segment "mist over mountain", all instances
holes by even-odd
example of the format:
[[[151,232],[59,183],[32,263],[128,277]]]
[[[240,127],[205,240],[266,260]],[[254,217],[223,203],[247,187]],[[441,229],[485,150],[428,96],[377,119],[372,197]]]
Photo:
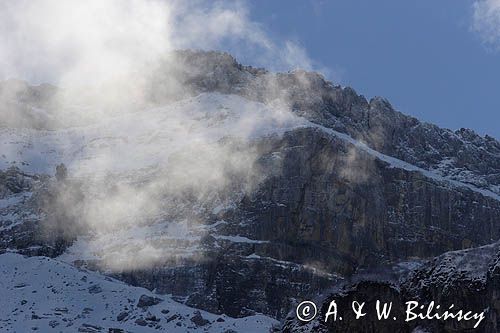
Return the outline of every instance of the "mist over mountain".
[[[183,50],[164,53],[154,65],[123,80],[102,81],[99,85],[57,86],[48,84],[34,85],[15,79],[0,82],[0,243],[3,280],[9,293],[18,288],[23,295],[14,309],[4,296],[1,307],[13,312],[0,326],[5,331],[70,327],[87,331],[214,331],[260,332],[268,330],[329,332],[338,329],[317,319],[305,325],[294,318],[295,306],[306,298],[326,303],[332,296],[350,297],[357,291],[404,301],[410,296],[429,301],[438,298],[480,309],[488,308],[484,332],[496,332],[500,320],[498,304],[498,250],[500,206],[500,142],[492,136],[480,136],[470,129],[449,130],[424,122],[395,110],[387,100],[379,96],[368,100],[353,89],[327,81],[320,73],[298,70],[281,73],[239,64],[231,54],[212,51]],[[446,323],[421,321],[403,326],[382,326],[402,333],[422,329],[451,332],[458,328]],[[52,286],[40,286],[32,272],[42,269],[50,276]],[[362,325],[354,321],[343,329],[369,332],[371,320]],[[138,306],[142,294],[160,298],[163,303]],[[50,305],[24,291],[43,288]],[[97,281],[81,293],[82,273]],[[85,309],[78,306],[66,294],[85,301]],[[8,265],[23,267],[22,272],[13,276]],[[96,293],[107,303],[104,309]],[[50,271],[65,272],[55,276]]]

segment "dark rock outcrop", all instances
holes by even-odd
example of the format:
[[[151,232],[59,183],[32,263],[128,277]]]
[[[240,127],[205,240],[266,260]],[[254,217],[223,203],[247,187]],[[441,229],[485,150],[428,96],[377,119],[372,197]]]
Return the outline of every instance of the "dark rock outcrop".
[[[158,304],[163,300],[159,298],[146,295],[142,295],[139,299],[137,305],[137,307],[143,308]]]
[[[409,332],[421,331],[426,332],[498,332],[500,325],[500,271],[499,267],[500,245],[496,243],[482,247],[445,253],[404,274],[402,278],[393,281],[361,278],[361,282],[346,284],[317,304],[322,304],[318,317],[311,322],[305,323],[297,320],[292,313],[282,328],[282,332],[330,332],[345,331],[368,332],[382,331]],[[442,313],[453,305],[454,313],[460,310],[476,313],[484,312],[484,319],[459,320],[417,319],[406,322],[406,311],[408,301],[417,302],[424,306],[423,314],[427,312],[427,306],[433,301],[435,305],[431,314]],[[332,300],[336,300],[339,309],[350,309],[352,302],[356,300],[367,301],[366,309],[373,309],[361,320],[355,320],[351,311],[346,310],[342,321],[328,320],[325,324],[325,315]],[[377,319],[373,301],[378,299],[384,302],[393,302],[391,315],[399,320],[382,320]],[[477,329],[473,327],[478,323]]]
[[[206,325],[210,323],[210,321],[202,317],[201,313],[198,311],[197,311],[193,314],[195,315],[191,318],[190,319],[196,326],[201,327]]]

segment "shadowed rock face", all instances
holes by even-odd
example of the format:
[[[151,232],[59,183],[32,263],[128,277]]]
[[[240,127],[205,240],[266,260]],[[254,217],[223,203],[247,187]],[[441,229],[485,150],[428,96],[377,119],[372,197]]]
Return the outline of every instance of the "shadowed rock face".
[[[232,209],[204,214],[201,218],[211,227],[218,221],[225,221],[202,239],[203,260],[158,263],[150,268],[115,273],[126,282],[175,295],[182,302],[214,312],[240,317],[259,312],[281,319],[298,303],[332,287],[361,269],[369,270],[379,265],[417,258],[429,258],[445,252],[489,244],[500,238],[500,202],[492,197],[500,192],[500,143],[491,137],[480,137],[472,131],[464,129],[454,132],[424,123],[395,111],[385,99],[377,98],[368,101],[352,89],[333,85],[318,74],[305,72],[275,73],[240,65],[229,55],[216,52],[179,51],[175,55],[179,60],[174,72],[165,62],[165,70],[159,69],[151,81],[150,102],[161,104],[172,99],[204,92],[231,94],[266,103],[279,98],[296,114],[318,125],[344,133],[374,149],[440,175],[489,191],[490,196],[426,176],[419,171],[409,171],[379,159],[368,151],[319,128],[294,129],[282,135],[254,140],[248,144],[259,154],[254,166],[264,177],[262,183],[237,201]],[[70,179],[59,183],[45,178],[35,179],[18,171],[0,172],[0,196],[33,192],[33,197],[14,207],[0,208],[0,215],[9,217],[13,210],[26,213],[22,218],[28,222],[0,230],[1,249],[13,248],[27,254],[57,256],[79,235],[78,206],[68,215],[61,206],[69,195],[84,202],[86,192]],[[439,278],[435,284],[420,286],[416,283],[433,274],[435,262],[406,280],[411,287],[402,291],[389,284],[361,283],[349,289],[346,302],[357,293],[380,295],[401,303],[409,294],[431,300],[444,290]],[[447,295],[452,299],[461,299],[472,294],[473,287],[458,279]],[[485,303],[495,299],[496,267],[481,286]],[[19,99],[23,107],[43,106],[43,94],[29,93],[30,100]],[[176,80],[189,89],[174,94],[166,90],[166,80]],[[346,328],[369,332],[373,327],[368,323]],[[398,328],[391,324],[386,329],[404,332],[412,327]],[[99,263],[88,261],[79,264],[97,268]],[[2,221],[2,227],[11,226],[7,218]],[[288,320],[286,330],[298,323]],[[41,229],[39,220],[52,227]],[[461,276],[459,272],[453,271],[451,276]],[[31,91],[28,86],[19,90]]]
[[[192,88],[192,92],[219,92],[238,95],[265,103],[278,98],[286,100],[294,112],[314,122],[348,134],[380,152],[393,156],[426,169],[438,169],[445,175],[500,193],[500,143],[494,138],[490,136],[481,137],[469,129],[461,129],[454,132],[428,123],[423,123],[412,117],[403,114],[393,109],[390,103],[384,98],[376,97],[368,101],[349,87],[344,88],[327,81],[319,74],[299,70],[287,73],[271,73],[264,70],[243,66],[228,54],[215,52],[180,51],[175,54],[177,62],[174,75],[178,81]],[[172,72],[160,68],[153,82],[161,83],[167,79],[161,73],[169,73],[172,77]],[[155,84],[154,94],[161,96],[168,96],[167,91],[161,91],[161,84]]]
[[[255,193],[241,201],[238,219],[243,217],[252,223],[239,224],[233,233],[270,241],[275,246],[263,245],[258,249],[281,259],[304,263],[315,261],[327,270],[348,274],[356,267],[414,257],[430,257],[449,250],[486,244],[499,237],[498,217],[500,213],[500,205],[497,201],[463,188],[450,187],[445,184],[426,178],[422,174],[392,167],[347,143],[315,129],[304,129],[287,133],[282,140],[266,141],[261,144],[269,150],[263,155],[263,169],[266,174],[273,174],[271,158],[282,167],[277,175],[270,177]]]
[[[412,332],[414,326],[404,322],[404,300],[395,286],[390,283],[363,281],[343,289],[337,293],[331,295],[325,299],[323,303],[318,304],[318,316],[316,320],[308,323],[297,322],[291,317],[286,319],[281,332],[291,333],[322,332],[395,332],[399,333],[408,332]],[[391,315],[387,320],[379,321],[376,310],[377,299],[388,304],[392,302]],[[352,307],[352,302],[365,302],[362,310],[366,314],[362,318],[357,319]],[[329,306],[332,301],[335,301],[338,313],[336,318],[332,315],[326,316],[329,310]],[[400,318],[399,322],[392,319],[393,317]]]
[[[498,332],[500,325],[500,271],[499,267],[500,245],[496,243],[488,246],[453,252],[448,252],[425,263],[420,267],[405,273],[401,279],[390,282],[372,279],[352,284],[346,284],[320,302],[321,306],[320,315],[313,321],[306,324],[299,322],[294,317],[289,317],[282,328],[283,332],[335,332],[342,331],[373,332],[377,331],[414,332],[417,328],[425,332]],[[417,320],[405,322],[406,315],[405,310],[407,301],[416,301],[427,306],[430,302],[434,301],[434,314],[436,311],[436,305],[440,305],[441,309],[448,309],[453,304],[455,309],[477,312],[484,311],[484,318],[474,330],[475,320],[468,321],[444,320]],[[332,300],[336,301],[339,309],[350,309],[351,302],[360,299],[367,301],[366,308],[375,309],[374,303],[377,298],[386,302],[393,302],[393,315],[400,319],[396,322],[389,320],[378,321],[373,311],[363,320],[352,319],[352,313],[343,312],[346,320],[334,322],[330,320],[325,324],[325,315]]]
[[[284,318],[294,303],[294,299],[319,292],[332,284],[332,280],[314,274],[293,263],[286,263],[278,265],[271,260],[252,258],[247,258],[235,255],[223,255],[219,253],[219,257],[202,264],[196,264],[181,266],[176,268],[158,267],[146,270],[128,272],[116,276],[130,284],[143,286],[149,289],[155,289],[161,293],[173,294],[175,298],[190,306],[201,308],[214,313],[223,313],[233,317],[242,317],[257,313],[264,313],[277,318]],[[227,252],[233,252],[234,249],[226,248]]]
[[[259,241],[251,244],[227,242],[221,249],[209,237],[204,241],[208,254],[203,264],[187,262],[173,269],[161,266],[154,269],[124,273],[120,277],[128,282],[178,296],[190,305],[211,311],[236,316],[246,316],[256,311],[283,318],[296,301],[337,284],[340,278],[328,275],[349,276],[357,270],[414,258],[427,258],[452,250],[487,244],[498,237],[500,231],[496,222],[500,212],[499,202],[467,189],[454,187],[426,178],[419,173],[394,168],[366,153],[356,151],[354,147],[317,129],[301,129],[285,134],[283,138],[269,138],[257,143],[261,156],[257,162],[261,171],[270,176],[254,192],[242,198],[236,209],[222,213],[218,218],[227,222],[218,229],[217,235],[227,236],[236,235]]]
[[[78,219],[82,214],[81,207],[74,207],[68,209],[67,202],[77,202],[83,200],[83,194],[80,189],[80,184],[53,180],[45,175],[32,175],[24,173],[16,167],[12,167],[4,171],[0,170],[0,200],[6,200],[9,204],[0,205],[0,250],[10,249],[18,251],[23,254],[54,257],[60,255],[75,240],[76,236],[82,234],[82,229]]]

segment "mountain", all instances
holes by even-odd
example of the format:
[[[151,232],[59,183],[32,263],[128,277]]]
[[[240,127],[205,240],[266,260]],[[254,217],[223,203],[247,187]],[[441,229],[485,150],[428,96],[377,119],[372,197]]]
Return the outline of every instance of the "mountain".
[[[412,294],[427,299],[443,289],[442,281],[454,281],[474,295],[469,279],[443,258],[463,258],[459,264],[470,263],[467,270],[486,276],[493,266],[476,267],[474,257],[465,253],[484,253],[493,258],[498,252],[493,245],[500,237],[500,143],[491,136],[482,137],[468,129],[453,131],[418,121],[395,110],[386,99],[377,97],[368,101],[350,88],[332,84],[317,73],[299,71],[276,73],[241,65],[230,55],[218,52],[178,51],[169,56],[151,73],[142,91],[144,99],[128,108],[103,109],[96,117],[95,105],[59,99],[62,89],[46,85],[34,86],[14,80],[1,83],[1,114],[9,115],[0,130],[0,250],[35,257],[28,259],[6,253],[0,263],[14,257],[20,262],[47,257],[46,262],[96,271],[132,286],[147,288],[187,306],[234,318],[235,324],[257,315],[269,329],[278,319],[284,321],[284,330],[310,328],[292,319],[294,307],[303,300],[321,297],[325,303],[340,285],[347,290],[367,287],[374,295],[379,288],[402,300]],[[490,291],[496,280],[489,276],[481,281],[485,305],[490,306],[490,322],[498,322],[497,294]],[[434,275],[436,265],[450,265],[445,279]],[[445,296],[465,302],[466,293]],[[321,331],[335,329],[312,322]],[[482,328],[494,332],[495,324]],[[428,327],[451,331],[452,327]],[[57,165],[63,170],[54,177]],[[401,291],[410,282],[411,290]],[[390,276],[390,284],[380,279]],[[44,115],[35,121],[33,114]],[[368,332],[368,327],[354,327]],[[406,326],[401,331],[417,328]]]

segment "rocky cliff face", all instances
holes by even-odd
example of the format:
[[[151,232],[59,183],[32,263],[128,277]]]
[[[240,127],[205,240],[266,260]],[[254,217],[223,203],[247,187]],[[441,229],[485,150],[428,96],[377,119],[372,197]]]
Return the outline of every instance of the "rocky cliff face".
[[[283,332],[325,332],[350,331],[363,332],[384,331],[407,332],[498,332],[500,321],[499,292],[499,244],[496,243],[482,247],[446,253],[400,275],[387,279],[388,273],[384,279],[372,277],[359,277],[360,281],[344,285],[324,299],[319,315],[316,320],[308,323],[300,322],[291,317],[284,323]],[[369,313],[364,320],[356,320],[352,312],[344,311],[345,320],[334,322],[330,320],[325,323],[325,315],[331,301],[335,300],[341,309],[350,309],[352,301],[360,299],[367,300],[366,308],[374,308],[377,299],[393,303],[393,315],[399,318],[405,318],[406,301],[415,301],[426,306],[432,302],[436,304],[432,313],[436,313],[436,305],[440,305],[441,309],[449,309],[452,304],[454,309],[464,309],[464,313],[469,310],[484,311],[484,318],[476,328],[476,321],[437,320],[419,319],[407,322],[400,320],[396,322],[389,320],[379,320],[374,311]]]
[[[461,129],[454,132],[431,124],[421,122],[414,118],[396,111],[385,98],[376,97],[367,102],[364,96],[357,94],[352,88],[337,86],[325,80],[320,74],[301,71],[286,73],[270,73],[262,69],[257,69],[240,65],[229,55],[215,52],[203,53],[192,51],[178,52],[177,56],[183,65],[178,67],[179,80],[193,87],[194,92],[213,91],[241,95],[250,99],[266,102],[279,98],[286,100],[294,112],[314,122],[348,134],[354,138],[383,153],[403,160],[428,170],[435,170],[442,175],[487,189],[497,194],[500,193],[500,180],[498,173],[500,166],[500,143],[494,138],[487,135],[483,138],[470,129]],[[157,80],[162,81],[161,75]]]
[[[178,301],[213,312],[238,317],[261,313],[283,320],[298,302],[329,290],[362,271],[376,271],[379,266],[437,256],[447,251],[476,247],[496,242],[500,233],[500,143],[492,137],[481,137],[470,130],[449,131],[399,113],[383,98],[368,101],[350,88],[333,85],[318,74],[305,72],[275,73],[240,65],[230,55],[214,52],[181,51],[176,53],[175,69],[167,60],[157,71],[151,82],[149,101],[158,106],[178,100],[192,107],[211,109],[195,119],[207,123],[210,128],[225,124],[225,135],[215,141],[233,156],[251,156],[245,164],[250,167],[228,173],[229,183],[202,194],[177,190],[171,180],[184,171],[166,164],[125,171],[119,176],[96,180],[72,176],[70,166],[68,180],[56,180],[30,170],[34,163],[0,172],[0,245],[3,250],[13,249],[25,254],[56,256],[75,265],[101,270],[132,284],[175,296]],[[20,120],[1,132],[5,145],[20,152],[3,157],[2,165],[9,165],[11,156],[29,159],[34,153],[28,150],[43,141],[42,149],[58,163],[69,155],[117,150],[129,151],[133,136],[103,135],[94,139],[91,129],[61,131],[56,138],[46,139],[49,134],[21,128]],[[436,277],[436,265],[449,265],[448,254],[425,265],[400,284],[361,283],[346,288],[346,302],[357,293],[379,295],[401,302],[407,297],[464,299],[474,292],[473,284],[454,269]],[[86,229],[81,217],[96,209],[89,201],[104,200],[125,185],[140,194],[152,188],[162,204],[155,214],[103,231],[104,241]],[[286,106],[295,119],[278,131],[252,136],[242,142],[231,129],[233,116],[247,109],[262,108],[263,118],[271,112],[266,107],[277,103]],[[117,269],[111,264],[122,259],[118,250],[129,249],[126,255],[141,263],[141,236],[157,256],[150,264]],[[161,129],[162,124],[139,135],[141,152],[148,149],[147,143],[161,141],[160,151],[176,145]],[[491,263],[480,286],[485,305],[495,306],[495,268]],[[171,155],[169,162],[179,159],[194,163],[211,158],[198,150],[193,155],[183,152]],[[29,101],[19,100],[27,108],[43,106],[38,94]],[[299,329],[301,324],[289,319],[284,331]],[[459,293],[446,294],[441,281],[452,281],[449,290]],[[171,91],[170,79],[179,82],[183,90]],[[182,225],[182,235],[172,233],[172,226]],[[63,135],[69,135],[71,145],[61,145]],[[407,331],[417,326],[391,327],[397,331]],[[157,173],[164,175],[160,187],[154,180]],[[458,252],[465,262],[472,262],[466,252]],[[132,123],[148,123],[132,114]],[[74,138],[89,137],[93,139],[81,144]],[[373,329],[368,326],[354,327],[364,332]],[[333,329],[316,323],[319,331]],[[82,155],[82,161],[93,159],[92,155]],[[282,124],[274,118],[264,122]],[[104,127],[118,127],[114,121]]]
[[[486,244],[499,237],[498,219],[500,208],[498,201],[464,188],[455,188],[413,172],[393,167],[363,152],[353,152],[352,146],[317,129],[302,129],[286,133],[282,139],[270,138],[258,143],[263,154],[259,162],[261,171],[270,176],[257,190],[242,198],[235,208],[219,212],[217,218],[225,221],[208,237],[206,246],[214,252],[202,267],[186,265],[182,268],[135,272],[126,276],[128,281],[166,292],[175,292],[187,297],[189,304],[213,311],[221,311],[234,316],[243,316],[249,309],[282,318],[291,307],[290,299],[301,299],[334,284],[342,276],[349,276],[359,269],[414,258],[428,258],[451,250]],[[183,276],[181,286],[165,281],[175,281],[176,274]],[[229,242],[215,241],[210,237],[229,237]],[[243,238],[239,244],[230,240],[236,235]],[[237,298],[237,305],[230,304]]]

